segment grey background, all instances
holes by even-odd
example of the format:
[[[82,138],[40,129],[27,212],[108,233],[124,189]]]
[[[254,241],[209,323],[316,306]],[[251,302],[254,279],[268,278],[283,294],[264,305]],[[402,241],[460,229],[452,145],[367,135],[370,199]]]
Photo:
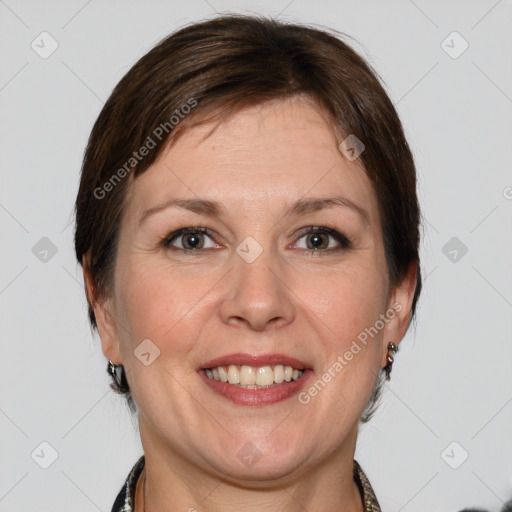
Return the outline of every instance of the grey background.
[[[454,1],[246,1],[224,0],[154,1],[0,1],[0,117],[1,161],[0,216],[2,243],[0,274],[0,308],[2,319],[0,390],[0,512],[109,511],[123,481],[142,449],[124,401],[110,391],[98,338],[89,332],[81,269],[74,260],[72,210],[77,188],[82,155],[91,127],[110,91],[131,66],[160,39],[181,25],[226,11],[267,13],[291,20],[329,26],[355,37],[361,44],[352,44],[377,69],[400,113],[418,165],[420,198],[425,219],[421,256],[425,283],[419,306],[417,327],[406,335],[377,416],[361,430],[355,457],[366,471],[385,512],[452,512],[474,503],[496,512],[512,494],[512,270],[512,177],[510,160],[512,99],[512,1]],[[40,41],[44,30],[59,44],[55,52],[45,60],[31,48],[31,43],[50,48],[51,40]],[[39,444],[46,440],[59,456],[47,470],[39,466],[51,462],[51,448]],[[457,31],[470,47],[456,58],[465,42],[451,32]]]

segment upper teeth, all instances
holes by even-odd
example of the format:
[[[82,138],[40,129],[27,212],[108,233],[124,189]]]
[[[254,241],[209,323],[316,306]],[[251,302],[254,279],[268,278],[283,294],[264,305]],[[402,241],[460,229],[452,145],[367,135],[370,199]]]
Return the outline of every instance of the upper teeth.
[[[205,373],[210,379],[214,379],[218,381],[227,382],[231,384],[238,384],[242,386],[269,386],[275,383],[278,384],[284,381],[288,382],[299,379],[303,375],[303,370],[294,369],[290,366],[278,365],[272,366],[253,367],[246,365],[239,366],[233,365],[226,366],[228,367],[221,366],[205,369]]]

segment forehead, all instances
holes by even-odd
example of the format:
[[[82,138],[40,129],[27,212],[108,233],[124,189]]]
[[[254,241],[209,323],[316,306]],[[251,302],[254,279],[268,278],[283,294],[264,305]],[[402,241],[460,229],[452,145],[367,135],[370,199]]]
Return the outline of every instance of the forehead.
[[[283,204],[291,204],[300,198],[314,197],[343,196],[364,208],[372,222],[378,222],[377,205],[373,187],[359,160],[349,161],[337,148],[343,138],[335,133],[326,113],[311,100],[303,97],[293,97],[285,100],[276,100],[242,110],[219,123],[207,123],[186,129],[175,143],[171,143],[155,162],[131,184],[129,207],[133,214],[140,217],[145,210],[176,197],[207,198],[238,210],[275,208],[280,211]]]

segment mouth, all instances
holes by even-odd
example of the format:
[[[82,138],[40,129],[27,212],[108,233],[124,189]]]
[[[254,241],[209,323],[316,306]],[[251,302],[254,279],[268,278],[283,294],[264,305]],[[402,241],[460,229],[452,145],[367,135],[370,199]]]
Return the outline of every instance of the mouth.
[[[281,354],[273,354],[261,356],[255,356],[248,354],[232,354],[206,363],[197,369],[202,379],[213,391],[237,404],[246,405],[266,405],[287,399],[296,394],[314,371],[301,361]]]
[[[249,389],[266,389],[275,384],[281,384],[284,382],[296,381],[303,376],[304,370],[300,370],[291,366],[280,364],[273,366],[267,365],[258,367],[246,365],[237,365],[231,364],[227,366],[219,366],[211,368],[205,368],[204,371],[208,378],[242,388]]]

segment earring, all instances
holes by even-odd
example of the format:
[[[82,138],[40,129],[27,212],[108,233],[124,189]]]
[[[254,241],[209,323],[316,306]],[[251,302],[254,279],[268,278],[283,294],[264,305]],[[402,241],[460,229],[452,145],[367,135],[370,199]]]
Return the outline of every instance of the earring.
[[[122,393],[125,393],[129,391],[129,387],[126,378],[123,365],[118,365],[114,364],[110,359],[108,363],[107,371],[112,377],[118,390]]]
[[[391,342],[388,345],[387,362],[386,367],[385,365],[384,370],[386,374],[386,380],[389,381],[393,363],[394,362],[393,353],[394,355],[398,351],[398,347],[395,343]]]

